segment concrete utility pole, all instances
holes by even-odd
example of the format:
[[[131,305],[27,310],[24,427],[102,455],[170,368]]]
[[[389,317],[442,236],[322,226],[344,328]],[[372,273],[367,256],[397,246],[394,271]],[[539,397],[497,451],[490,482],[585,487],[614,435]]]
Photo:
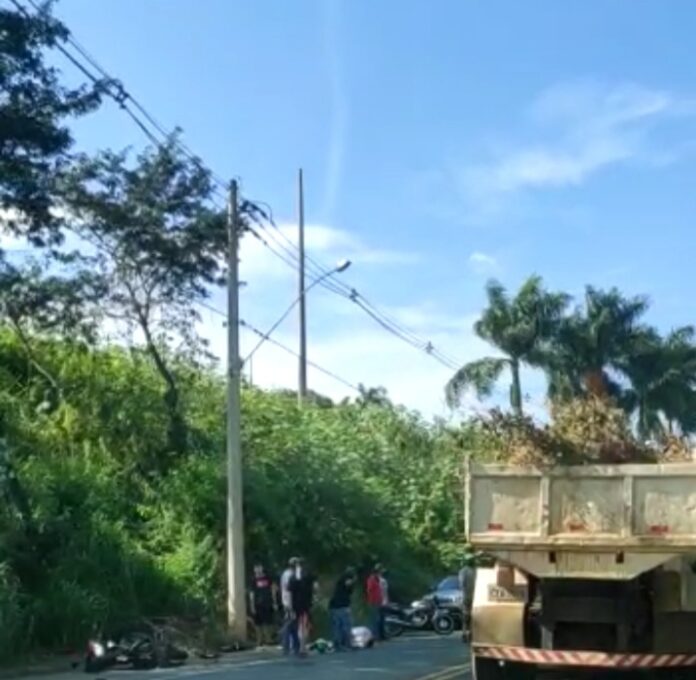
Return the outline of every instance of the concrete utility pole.
[[[303,172],[300,168],[298,175],[299,209],[299,281],[298,285],[299,315],[300,332],[298,401],[300,407],[307,395],[307,352],[306,319],[305,259],[304,230],[304,203]]]
[[[247,639],[247,619],[244,547],[244,531],[242,497],[242,476],[240,400],[241,364],[239,352],[239,289],[238,266],[238,184],[233,180],[230,185],[227,222],[228,249],[227,258],[228,271],[227,370],[227,568],[228,593],[227,606],[229,631],[236,639]]]

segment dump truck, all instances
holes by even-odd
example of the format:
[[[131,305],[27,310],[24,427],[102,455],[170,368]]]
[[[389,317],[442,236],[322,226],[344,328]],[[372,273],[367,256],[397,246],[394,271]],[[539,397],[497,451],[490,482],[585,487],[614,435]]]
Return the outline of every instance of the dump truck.
[[[546,670],[560,671],[587,670],[593,675],[645,669],[651,677],[696,678],[696,463],[568,466],[547,469],[467,463],[465,512],[467,540],[472,547],[493,559],[476,570],[469,614],[472,667],[475,680],[532,679]]]

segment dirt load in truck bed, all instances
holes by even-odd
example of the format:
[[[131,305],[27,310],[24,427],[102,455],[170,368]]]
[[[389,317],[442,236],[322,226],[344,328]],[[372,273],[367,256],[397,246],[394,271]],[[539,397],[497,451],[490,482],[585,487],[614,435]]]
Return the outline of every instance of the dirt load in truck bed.
[[[646,443],[639,441],[633,433],[629,420],[625,412],[611,400],[592,397],[550,404],[551,421],[541,426],[527,416],[517,416],[494,410],[481,421],[482,427],[495,440],[495,461],[516,465],[543,467],[563,465],[680,462],[691,462],[692,456],[688,444],[678,437],[668,436],[660,443]]]

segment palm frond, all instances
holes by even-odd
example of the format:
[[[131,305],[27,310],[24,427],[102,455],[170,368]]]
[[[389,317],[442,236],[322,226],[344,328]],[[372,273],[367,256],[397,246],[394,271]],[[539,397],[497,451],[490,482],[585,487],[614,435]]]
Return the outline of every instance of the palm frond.
[[[459,405],[466,390],[472,389],[479,398],[485,398],[491,395],[495,384],[506,367],[510,366],[510,360],[504,358],[489,357],[471,362],[459,369],[446,385],[446,400],[449,407],[453,408]]]

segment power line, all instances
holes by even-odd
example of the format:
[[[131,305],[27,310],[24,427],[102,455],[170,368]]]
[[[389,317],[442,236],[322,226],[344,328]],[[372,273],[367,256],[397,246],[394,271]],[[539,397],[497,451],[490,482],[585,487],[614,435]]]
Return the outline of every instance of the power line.
[[[240,325],[248,329],[261,338],[262,342],[270,342],[299,359],[299,354],[290,348],[270,336],[275,327],[265,333],[242,319],[240,319]],[[335,373],[312,361],[308,361],[308,364],[317,370],[332,378],[353,390],[359,392],[360,388]],[[201,300],[199,304],[206,309],[226,319],[227,315],[223,312],[215,307]]]
[[[403,326],[381,310],[355,289],[340,281],[333,281],[325,280],[318,283],[324,288],[354,303],[386,331],[415,348],[426,353],[441,364],[452,370],[458,369],[462,364],[455,359],[436,348],[431,341],[420,337],[416,334]],[[277,256],[295,270],[299,262],[299,255],[287,247],[283,247],[284,252],[289,255],[281,255],[265,240],[259,234],[254,235]],[[318,280],[330,270],[308,258],[314,265],[309,271]],[[271,236],[275,233],[281,234],[288,245],[297,248],[276,226],[273,231],[266,227],[263,233]],[[273,239],[274,243],[278,245],[278,239]],[[292,261],[288,261],[288,257],[292,257]]]
[[[356,304],[385,330],[415,348],[425,352],[443,365],[453,370],[458,369],[462,364],[454,358],[436,348],[432,342],[417,335],[381,310],[355,289],[340,281],[331,281],[327,279],[319,283],[322,287]],[[297,246],[282,231],[274,222],[271,215],[269,219],[273,229],[261,225],[264,233],[270,236],[277,245],[278,241],[273,234],[278,234],[287,245],[280,246],[292,259],[299,264],[299,256]],[[310,273],[318,279],[330,270],[307,255]],[[283,261],[289,264],[284,256]],[[293,263],[293,267],[298,266]]]
[[[164,140],[171,139],[171,135],[145,107],[127,91],[122,82],[113,77],[70,33],[67,38],[68,44],[88,63],[87,67],[62,44],[56,42],[55,47],[100,90],[115,101],[127,114],[155,146],[161,147],[162,142],[147,124],[151,125]],[[353,302],[385,330],[415,348],[426,353],[443,365],[451,369],[459,368],[462,364],[438,349],[428,340],[420,337],[381,310],[355,289],[340,281],[332,281],[325,275],[331,270],[307,255],[305,259],[308,272],[316,280],[325,277],[318,284],[331,292]],[[276,225],[271,207],[260,201],[247,201],[248,214],[269,239],[265,238],[247,222],[246,229],[277,257],[295,270],[299,265],[299,254],[297,246]],[[177,138],[173,142],[190,160],[207,171],[214,185],[211,190],[226,201],[226,182],[212,171],[182,140]],[[30,16],[26,8],[17,0],[10,1],[26,17]],[[39,13],[43,12],[41,6],[34,0],[26,0]],[[273,228],[268,227],[261,218],[265,219]],[[223,208],[213,201],[218,209]]]
[[[276,321],[267,332],[262,334],[260,339],[253,349],[251,350],[243,361],[243,364],[247,364],[252,357],[265,341],[269,339],[272,334],[287,317],[290,313],[298,304],[299,300],[295,300]]]
[[[266,335],[261,331],[241,319],[240,323],[242,326],[247,328],[265,340],[275,345],[296,357],[299,358],[299,354],[290,348],[274,339]],[[357,392],[360,392],[359,387],[353,384],[334,373],[310,360],[306,363],[328,376]]]

